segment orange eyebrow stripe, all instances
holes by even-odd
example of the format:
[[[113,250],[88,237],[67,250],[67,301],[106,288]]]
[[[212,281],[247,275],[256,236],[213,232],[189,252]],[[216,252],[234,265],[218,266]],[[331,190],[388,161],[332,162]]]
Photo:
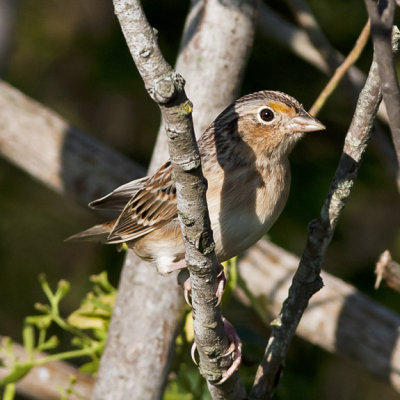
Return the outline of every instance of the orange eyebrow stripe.
[[[280,102],[279,103],[275,102],[272,102],[268,104],[272,109],[279,112],[288,113],[291,111],[292,111],[292,107],[290,107]]]

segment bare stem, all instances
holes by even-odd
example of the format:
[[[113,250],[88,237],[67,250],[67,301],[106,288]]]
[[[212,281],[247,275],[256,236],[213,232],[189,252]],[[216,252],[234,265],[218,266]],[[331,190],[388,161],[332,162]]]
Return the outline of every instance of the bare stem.
[[[387,110],[392,137],[397,157],[398,170],[397,173],[397,179],[398,189],[400,190],[400,90],[394,60],[392,49],[392,36],[394,16],[396,5],[394,0],[382,1],[378,4],[372,0],[365,0],[366,7],[371,21],[371,31],[374,48],[379,68],[379,74],[381,82],[384,102]]]
[[[312,106],[310,110],[310,114],[316,116],[324,105],[328,97],[331,95],[350,68],[357,60],[362,52],[368,40],[370,32],[370,23],[368,20],[357,40],[355,45],[348,55],[342,63],[336,70],[334,74],[329,81]]]
[[[271,399],[280,377],[280,373],[283,367],[283,362],[296,329],[312,295],[322,288],[323,284],[320,275],[322,263],[328,246],[332,237],[339,217],[349,196],[356,178],[362,155],[370,138],[373,123],[381,98],[377,64],[373,61],[366,83],[360,95],[352,122],[346,136],[343,152],[332,182],[325,202],[322,208],[319,218],[310,223],[307,243],[291,285],[288,296],[283,305],[280,315],[271,325],[271,335],[268,342],[264,357],[258,369],[250,397],[252,400],[259,399]]]

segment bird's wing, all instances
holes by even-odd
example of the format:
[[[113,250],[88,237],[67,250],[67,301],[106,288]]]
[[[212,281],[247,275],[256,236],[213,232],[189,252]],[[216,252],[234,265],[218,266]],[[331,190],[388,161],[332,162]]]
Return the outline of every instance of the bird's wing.
[[[176,190],[175,185],[172,179],[172,167],[168,161],[152,176],[147,179],[142,186],[133,196],[126,205],[121,214],[117,220],[113,229],[105,243],[116,243],[123,242],[138,238],[154,230],[170,221],[177,216],[177,207]]]
[[[121,212],[125,207],[129,201],[144,185],[149,178],[148,176],[129,182],[117,188],[113,191],[105,196],[96,200],[95,200],[88,204],[91,208],[96,209],[112,210]]]

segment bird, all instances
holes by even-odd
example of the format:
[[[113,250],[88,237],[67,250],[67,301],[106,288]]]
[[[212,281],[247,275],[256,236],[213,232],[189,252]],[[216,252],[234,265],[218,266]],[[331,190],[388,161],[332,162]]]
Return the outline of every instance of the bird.
[[[291,96],[279,91],[263,90],[242,97],[222,111],[201,136],[198,142],[203,174],[208,183],[206,195],[217,260],[222,262],[240,254],[266,234],[283,210],[288,198],[291,178],[289,161],[288,157],[296,143],[308,132],[324,130],[325,126],[307,112],[301,104]],[[173,178],[171,162],[167,161],[152,175],[135,180],[119,187],[105,196],[88,204],[93,209],[108,209],[119,213],[118,218],[95,226],[72,236],[66,240],[93,240],[108,244],[126,244],[142,259],[155,263],[159,273],[164,274],[185,268],[185,248],[178,219],[176,187]]]

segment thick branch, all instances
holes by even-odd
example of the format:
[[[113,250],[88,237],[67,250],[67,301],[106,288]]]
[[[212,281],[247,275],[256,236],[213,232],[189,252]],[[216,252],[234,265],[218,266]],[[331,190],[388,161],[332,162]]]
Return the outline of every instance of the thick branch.
[[[115,399],[121,399],[125,396],[154,399],[161,398],[174,348],[175,336],[179,328],[184,307],[181,291],[177,285],[175,274],[162,278],[154,268],[149,268],[148,264],[139,260],[133,252],[129,251],[124,265],[114,314],[111,322],[106,349],[101,361],[101,367],[95,389],[98,398],[107,391]],[[222,3],[216,0],[192,2],[193,7],[187,19],[182,50],[178,60],[178,71],[182,71],[188,81],[186,87],[196,104],[194,119],[201,121],[200,127],[221,110],[215,108],[220,101],[224,106],[232,102],[240,84],[240,75],[233,72],[242,70],[247,61],[248,50],[251,45],[253,36],[256,4],[250,0],[242,0]],[[163,126],[160,130],[149,171],[153,171],[168,158],[166,140]],[[130,348],[140,348],[142,353],[140,360],[127,357]],[[224,62],[224,82],[217,84],[216,79],[220,79],[218,67]],[[212,385],[209,391],[219,392],[220,388]],[[250,7],[254,8],[251,13],[243,12]],[[214,40],[210,39],[209,29]],[[160,300],[160,292],[164,296]],[[160,344],[155,346],[148,343]]]
[[[272,330],[263,361],[258,369],[253,389],[251,395],[252,399],[272,398],[287,351],[298,324],[311,296],[322,288],[322,280],[319,275],[325,254],[334,232],[338,219],[349,196],[353,185],[356,178],[362,155],[368,143],[374,119],[381,99],[377,69],[377,63],[373,61],[366,83],[360,95],[352,122],[347,133],[343,152],[326,200],[322,208],[320,217],[310,223],[307,243],[298,268],[294,276],[288,297],[285,301],[280,315],[272,325]]]
[[[166,62],[159,51],[153,31],[149,25],[138,1],[130,0],[114,0],[114,7],[132,56],[150,95],[158,104],[162,113],[169,141],[170,158],[173,168],[177,191],[179,218],[186,249],[186,261],[191,275],[193,311],[195,316],[194,323],[195,338],[200,356],[200,364],[203,375],[211,382],[220,379],[226,365],[223,355],[227,351],[229,344],[225,335],[219,307],[214,307],[217,301],[216,294],[218,268],[216,260],[205,195],[206,183],[201,171],[201,164],[191,117],[192,106],[185,95],[183,78],[175,73]],[[237,386],[238,374],[225,385],[230,399],[231,389]]]
[[[371,30],[374,47],[374,52],[378,63],[384,101],[387,110],[392,137],[397,156],[398,172],[398,183],[400,186],[400,90],[398,82],[392,49],[392,33],[394,16],[396,5],[394,0],[382,1],[378,4],[371,0],[365,0],[367,9],[371,22]]]
[[[118,185],[143,176],[144,172],[143,168],[74,128],[54,112],[29,98],[16,89],[4,82],[0,81],[0,154],[58,193],[71,195],[86,206],[88,202],[112,190]]]

